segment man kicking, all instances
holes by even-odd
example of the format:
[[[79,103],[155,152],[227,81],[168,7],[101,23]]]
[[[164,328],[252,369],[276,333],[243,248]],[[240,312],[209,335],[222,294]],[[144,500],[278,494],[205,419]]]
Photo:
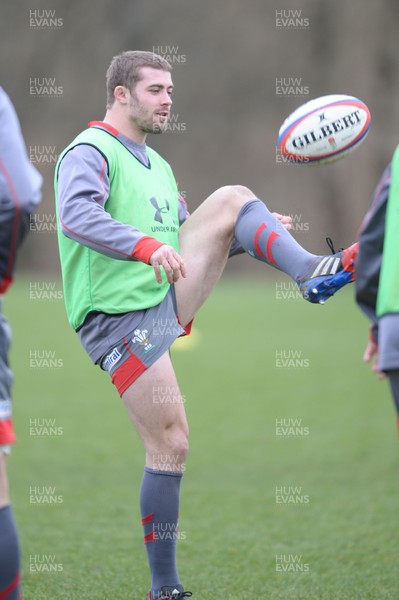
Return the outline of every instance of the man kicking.
[[[114,57],[107,72],[107,110],[103,121],[93,121],[61,154],[56,168],[55,183],[60,254],[68,319],[94,363],[108,371],[126,407],[145,448],[146,460],[140,493],[140,506],[151,579],[147,600],[182,599],[193,595],[181,586],[176,564],[176,548],[180,485],[188,449],[188,428],[183,402],[165,403],[154,401],[160,390],[179,390],[168,350],[177,337],[189,332],[191,321],[220,278],[230,254],[244,252],[285,272],[297,282],[304,297],[313,303],[321,303],[352,279],[357,245],[328,257],[313,255],[302,248],[287,231],[291,219],[270,213],[262,201],[245,186],[231,185],[218,189],[189,216],[168,163],[146,144],[147,134],[166,130],[172,102],[171,66],[164,58],[149,52],[130,51]],[[165,335],[157,336],[160,320],[169,322]],[[158,531],[175,531],[174,539],[162,539]]]

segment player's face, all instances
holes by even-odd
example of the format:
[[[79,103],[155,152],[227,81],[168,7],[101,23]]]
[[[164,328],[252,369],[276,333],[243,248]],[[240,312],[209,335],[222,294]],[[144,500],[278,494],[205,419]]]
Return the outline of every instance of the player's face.
[[[149,67],[143,67],[140,72],[141,78],[136,85],[130,96],[128,111],[129,118],[139,130],[145,133],[162,133],[166,128],[170,114],[170,110],[172,103],[171,94],[172,96],[173,86],[170,72],[160,70]]]

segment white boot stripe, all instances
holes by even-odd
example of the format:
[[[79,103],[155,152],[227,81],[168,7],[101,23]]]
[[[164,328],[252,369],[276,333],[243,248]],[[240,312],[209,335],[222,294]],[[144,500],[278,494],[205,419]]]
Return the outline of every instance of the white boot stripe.
[[[315,270],[311,276],[311,278],[313,278],[317,276],[328,258],[329,257],[324,257],[317,266]]]
[[[341,261],[340,257],[332,256],[328,256],[322,258],[312,274],[309,278],[313,278],[318,276],[322,276],[335,274],[338,270]]]
[[[331,273],[337,273],[338,267],[340,262],[340,258],[336,257],[338,258],[335,258],[334,265],[332,266]]]
[[[321,272],[320,275],[327,275],[329,272],[329,268],[331,264],[334,260],[334,257],[331,257],[327,259],[326,263],[325,263]]]

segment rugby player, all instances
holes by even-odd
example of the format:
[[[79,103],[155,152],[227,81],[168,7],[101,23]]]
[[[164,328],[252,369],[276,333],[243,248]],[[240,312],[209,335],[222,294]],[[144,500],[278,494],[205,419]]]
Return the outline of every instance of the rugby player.
[[[16,112],[8,96],[0,86],[0,598],[6,600],[16,600],[21,597],[20,574],[20,555],[18,535],[10,502],[6,463],[7,457],[10,452],[10,445],[16,441],[13,427],[11,407],[11,390],[13,378],[9,363],[9,352],[11,340],[11,329],[3,313],[2,297],[7,291],[12,283],[17,252],[22,241],[29,230],[30,214],[34,212],[41,199],[42,177],[29,161]]]
[[[356,268],[356,300],[371,322],[369,340],[364,353],[364,361],[373,363],[372,368],[382,379],[388,376],[393,399],[396,410],[397,424],[399,433],[399,279],[398,227],[399,203],[399,146],[393,156],[392,160],[383,173],[374,193],[370,207],[361,226],[359,238],[359,253]]]
[[[181,583],[176,566],[176,547],[180,486],[188,449],[188,424],[168,349],[178,336],[188,333],[193,319],[221,276],[229,256],[242,252],[284,271],[296,281],[304,297],[312,302],[323,302],[352,279],[357,245],[331,256],[316,256],[303,249],[288,232],[291,218],[272,214],[250,189],[239,185],[228,185],[215,191],[189,217],[186,204],[180,195],[169,164],[146,144],[147,134],[159,134],[166,130],[172,104],[171,65],[162,57],[149,52],[129,51],[113,58],[107,72],[107,109],[103,121],[94,121],[61,153],[55,174],[55,185],[60,253],[66,307],[70,324],[78,333],[81,342],[95,364],[108,371],[125,405],[145,448],[146,460],[140,492],[140,506],[151,579],[147,600],[173,599],[178,600],[191,596]],[[176,402],[163,403],[154,397],[161,390],[175,390]],[[161,530],[174,531],[173,540],[159,535]],[[157,334],[161,322],[170,324],[162,336]]]

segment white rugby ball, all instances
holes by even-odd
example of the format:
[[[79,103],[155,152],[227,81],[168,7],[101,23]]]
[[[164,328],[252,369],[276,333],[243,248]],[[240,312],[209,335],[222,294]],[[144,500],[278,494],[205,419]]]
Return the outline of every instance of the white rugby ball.
[[[279,131],[278,142],[278,147],[282,155],[291,162],[299,164],[325,164],[340,159],[353,150],[364,140],[368,133],[371,122],[371,117],[369,109],[360,99],[346,95],[336,94],[316,98],[306,103],[293,112],[284,122]]]

